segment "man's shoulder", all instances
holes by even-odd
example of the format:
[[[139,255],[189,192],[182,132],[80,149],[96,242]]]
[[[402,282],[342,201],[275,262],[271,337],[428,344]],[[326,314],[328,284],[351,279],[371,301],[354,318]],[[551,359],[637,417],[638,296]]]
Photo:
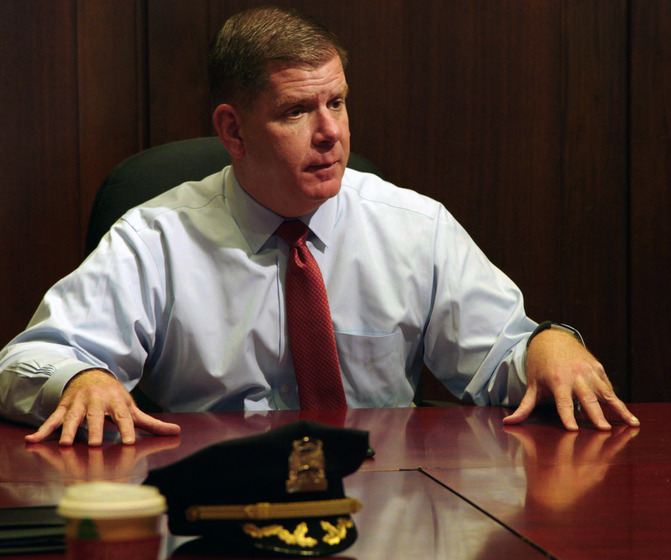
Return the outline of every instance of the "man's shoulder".
[[[223,201],[224,196],[223,183],[223,170],[198,181],[190,181],[180,184],[128,211],[124,216],[124,220],[135,226],[139,226],[163,217],[168,217],[178,212],[198,211]]]
[[[223,185],[223,170],[197,181],[188,181],[172,188],[141,205],[140,208],[190,207],[199,207],[207,203],[216,198],[223,198],[224,194]]]
[[[424,215],[433,219],[441,207],[440,203],[428,197],[410,189],[399,187],[373,174],[358,171],[348,168],[343,178],[341,193],[345,197],[357,203],[375,207],[382,211],[386,209],[395,209]]]

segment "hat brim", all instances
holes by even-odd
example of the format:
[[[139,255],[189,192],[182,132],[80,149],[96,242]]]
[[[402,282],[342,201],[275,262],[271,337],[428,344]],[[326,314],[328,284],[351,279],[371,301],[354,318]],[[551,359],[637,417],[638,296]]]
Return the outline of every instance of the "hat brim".
[[[231,521],[224,523],[220,522],[202,525],[203,536],[183,545],[172,556],[211,553],[217,553],[247,557],[263,556],[268,557],[316,557],[336,554],[351,546],[358,537],[356,527],[350,515],[343,515],[331,517],[317,517],[298,519],[268,519],[260,521]]]

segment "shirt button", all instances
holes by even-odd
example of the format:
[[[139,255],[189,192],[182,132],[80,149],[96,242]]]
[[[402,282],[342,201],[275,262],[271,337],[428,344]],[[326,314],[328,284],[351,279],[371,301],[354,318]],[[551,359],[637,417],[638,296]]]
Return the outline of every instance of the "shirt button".
[[[286,384],[281,387],[281,392],[285,394],[289,393],[291,389],[289,385],[287,384]]]

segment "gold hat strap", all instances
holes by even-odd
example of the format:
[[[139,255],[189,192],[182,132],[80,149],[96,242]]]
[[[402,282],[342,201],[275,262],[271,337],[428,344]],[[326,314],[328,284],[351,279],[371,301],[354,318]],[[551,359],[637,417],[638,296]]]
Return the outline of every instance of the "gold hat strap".
[[[342,499],[278,503],[269,503],[265,502],[243,505],[196,505],[189,507],[186,511],[186,519],[193,522],[203,520],[233,520],[256,519],[280,519],[300,517],[311,517],[344,515],[358,512],[363,508],[360,501],[353,498],[344,498]]]

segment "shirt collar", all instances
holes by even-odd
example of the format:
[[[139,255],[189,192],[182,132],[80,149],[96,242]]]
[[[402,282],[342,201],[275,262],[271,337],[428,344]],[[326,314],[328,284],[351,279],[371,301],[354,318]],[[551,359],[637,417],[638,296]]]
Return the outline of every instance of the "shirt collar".
[[[235,221],[253,253],[258,253],[273,235],[284,219],[259,203],[248,194],[239,183],[231,165],[224,170],[224,190],[227,204]],[[310,229],[323,246],[327,247],[332,238],[337,213],[338,201],[337,196],[328,200],[313,212],[300,218]]]

